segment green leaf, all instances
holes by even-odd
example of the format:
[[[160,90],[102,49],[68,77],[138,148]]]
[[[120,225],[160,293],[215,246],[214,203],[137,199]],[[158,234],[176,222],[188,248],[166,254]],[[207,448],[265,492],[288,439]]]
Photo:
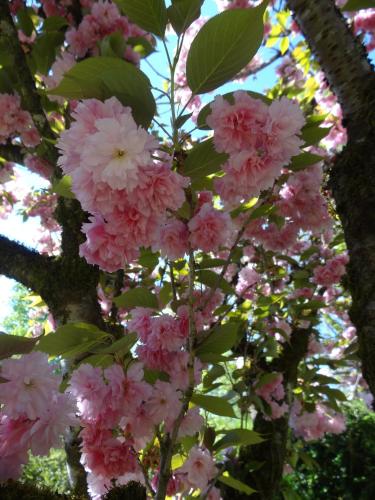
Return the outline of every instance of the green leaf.
[[[49,16],[44,20],[43,25],[43,31],[57,31],[64,27],[68,26],[69,24],[66,18],[59,16]]]
[[[213,101],[204,106],[201,110],[197,118],[197,125],[199,129],[204,130],[208,130],[212,129],[206,123],[207,118],[212,112],[211,105],[212,107]],[[262,94],[256,92],[250,91],[245,92],[251,97],[262,100],[264,103],[268,105],[272,103],[272,99],[270,99]],[[222,95],[225,100],[232,104],[234,103],[234,98],[233,96],[234,92],[229,92]]]
[[[207,373],[204,377],[203,380],[203,384],[205,389],[209,387],[216,379],[224,375],[225,375],[225,369],[220,365],[214,365]]]
[[[225,324],[217,327],[216,327],[201,344],[197,347],[196,353],[199,357],[203,354],[210,353],[221,354],[227,352],[236,342],[240,323],[236,322],[229,322]]]
[[[138,337],[136,333],[132,332],[128,333],[121,338],[110,345],[100,349],[97,351],[101,354],[114,354],[119,352],[123,355],[130,351],[133,346],[137,341]]]
[[[192,180],[196,180],[219,171],[221,166],[223,165],[228,158],[228,155],[224,153],[219,153],[215,150],[212,137],[209,139],[194,146],[190,151],[186,159],[184,166],[183,174],[189,176]]]
[[[172,300],[173,296],[173,289],[171,283],[167,282],[165,282],[159,293],[159,298],[161,302],[164,306],[166,305]]]
[[[64,33],[56,31],[51,31],[38,36],[36,40],[33,45],[32,56],[35,62],[38,71],[43,74],[46,75],[56,58],[57,50],[63,44],[64,40]]]
[[[72,183],[72,179],[70,176],[66,175],[52,183],[52,191],[60,196],[71,199],[74,199],[75,197],[74,193],[71,190]]]
[[[198,281],[211,288],[219,288],[223,291],[228,294],[233,294],[235,293],[233,289],[229,283],[222,277],[218,274],[212,271],[208,270],[200,270],[202,271],[197,271],[196,275]]]
[[[218,397],[199,394],[193,394],[191,400],[194,404],[211,413],[222,416],[235,418],[236,416],[232,407],[229,402],[222,398]]]
[[[348,1],[342,8],[342,10],[347,11],[353,11],[357,10],[370,8],[375,7],[375,1],[373,0],[348,0]]]
[[[222,362],[226,362],[231,360],[233,358],[224,356],[221,354],[214,353],[208,352],[203,352],[199,354],[199,358],[202,362],[206,363],[215,364]]]
[[[168,20],[167,11],[164,0],[114,0],[120,7],[123,13],[129,17],[131,21],[147,31],[155,34],[163,38]]]
[[[202,269],[212,268],[221,267],[226,264],[226,260],[217,258],[206,258],[197,264],[197,268]]]
[[[331,388],[326,386],[319,386],[318,389],[319,392],[324,394],[330,399],[332,399],[340,401],[347,401],[346,395],[341,391],[335,388]]]
[[[34,30],[34,25],[32,20],[30,16],[29,10],[27,8],[23,8],[19,10],[18,10],[17,14],[18,26],[24,33],[26,36],[30,37],[32,33]]]
[[[154,370],[146,368],[144,368],[144,378],[145,382],[146,382],[153,385],[158,380],[167,381],[171,380],[168,374],[162,371]]]
[[[95,367],[97,367],[106,368],[110,366],[114,363],[114,357],[108,354],[95,354],[90,356],[83,358],[85,359],[81,362],[84,363],[88,363]]]
[[[282,38],[280,44],[280,51],[283,56],[288,50],[289,48],[289,38],[286,36]]]
[[[138,306],[143,307],[148,307],[154,309],[158,309],[158,303],[156,295],[151,292],[151,291],[144,287],[138,287],[129,290],[118,296],[114,298],[114,302],[118,307],[127,309],[131,309]]]
[[[189,113],[182,115],[178,116],[175,122],[175,124],[176,128],[180,129],[186,122],[188,120],[192,117],[193,113]]]
[[[173,28],[177,34],[180,34],[186,30],[192,23],[195,20],[200,16],[200,12],[203,0],[172,0],[172,5],[167,9],[168,13],[168,16]]]
[[[91,57],[78,63],[66,73],[58,86],[47,93],[71,99],[80,99],[95,98],[103,100],[113,96],[117,97],[123,105],[130,106],[135,120],[138,124],[148,127],[155,112],[155,102],[150,89],[151,83],[145,74],[132,64],[118,58],[110,57]]]
[[[131,37],[127,39],[127,44],[131,46],[135,52],[139,53],[142,57],[146,57],[152,53],[155,52],[154,46],[145,37],[139,36],[137,37]]]
[[[94,325],[86,323],[74,322],[76,323],[69,323],[58,328],[55,332],[44,336],[39,340],[35,349],[41,351],[45,352],[52,356],[72,357],[84,352],[86,352],[97,346],[98,346],[108,338],[108,334],[102,331]]]
[[[0,332],[0,359],[4,359],[10,357],[15,354],[26,354],[32,351],[37,339],[23,337],[14,335],[10,335],[2,332]]]
[[[149,269],[152,270],[158,265],[159,259],[159,254],[158,252],[154,253],[150,248],[142,248],[141,251],[141,255],[138,260],[138,261],[140,265]]]
[[[233,446],[244,446],[257,444],[264,441],[260,434],[254,431],[246,429],[234,429],[226,431],[224,437],[217,441],[214,446],[214,450],[216,451]]]
[[[293,157],[288,167],[290,170],[297,171],[301,170],[308,166],[313,165],[325,159],[323,157],[309,152],[305,152]]]
[[[102,56],[115,57],[123,58],[126,46],[125,40],[122,34],[118,31],[117,31],[103,38],[100,43],[100,52]]]
[[[247,65],[256,53],[261,44],[263,37],[263,15],[268,2],[263,2],[260,6],[250,9],[236,9],[224,11],[210,19],[201,29],[193,41],[188,54],[186,66],[186,73],[188,85],[194,94],[199,94],[211,91],[215,89],[228,81]]]
[[[304,147],[313,145],[317,145],[322,139],[328,135],[332,127],[320,127],[316,125],[310,126],[308,125],[303,127],[301,133],[301,137],[304,141]]]
[[[254,494],[256,490],[253,489],[244,483],[230,476],[228,472],[224,472],[223,474],[218,477],[218,480],[224,484],[230,487],[248,495]]]

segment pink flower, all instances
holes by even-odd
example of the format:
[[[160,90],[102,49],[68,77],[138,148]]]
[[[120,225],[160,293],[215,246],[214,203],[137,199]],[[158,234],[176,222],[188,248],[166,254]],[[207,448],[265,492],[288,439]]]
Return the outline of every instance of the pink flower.
[[[52,395],[57,392],[61,379],[53,373],[53,367],[48,364],[48,356],[40,352],[34,352],[22,356],[18,359],[6,359],[2,362],[1,377],[8,381],[0,384],[0,400],[3,405],[7,415],[13,418],[24,415],[33,420],[37,418],[44,413],[50,402]]]
[[[236,294],[247,297],[247,296],[250,293],[251,296],[251,289],[255,286],[257,282],[259,282],[261,277],[255,270],[252,266],[248,265],[242,269],[239,273],[238,281],[236,287]]]
[[[208,450],[197,447],[199,446],[195,446],[190,450],[188,458],[178,472],[187,474],[187,480],[191,487],[203,490],[207,487],[208,482],[217,474],[217,468],[215,467],[213,459]]]
[[[33,453],[39,455],[47,455],[51,447],[59,447],[61,444],[61,437],[68,427],[78,425],[79,422],[75,415],[76,407],[74,400],[67,394],[56,394],[43,414],[37,420],[33,425],[30,431],[30,439],[31,437],[30,447]]]
[[[107,223],[99,217],[89,217],[90,222],[83,224],[83,231],[86,235],[87,239],[85,243],[81,244],[80,249],[80,256],[85,258],[88,263],[99,266],[100,268],[109,272],[113,272],[122,268],[129,262],[138,258],[138,252],[134,244],[129,248],[129,241],[118,229],[117,223]]]
[[[180,208],[185,200],[184,188],[189,184],[189,179],[183,177],[177,173],[172,171],[168,165],[161,163],[156,163],[140,168],[137,181],[137,187],[129,195],[129,203],[135,205],[139,210],[147,215],[151,212],[164,213],[166,209],[174,211]]]
[[[180,398],[179,394],[171,384],[158,380],[153,387],[153,393],[147,403],[147,409],[154,423],[157,424],[166,419],[173,420],[178,416],[181,406]]]
[[[301,403],[296,400],[293,404],[290,419],[290,425],[297,437],[302,437],[305,441],[309,441],[322,438],[326,432],[338,434],[344,431],[346,429],[344,416],[329,409],[324,404],[317,404],[314,412],[310,412],[302,411]]]
[[[138,466],[135,453],[131,445],[117,438],[112,437],[111,431],[99,431],[93,427],[86,427],[81,433],[82,441],[82,454],[81,461],[88,472],[110,479],[114,479],[119,477],[128,472],[137,472]]]
[[[103,410],[103,404],[108,392],[108,387],[105,385],[100,368],[95,368],[91,365],[87,364],[81,364],[73,373],[70,380],[68,391],[70,393],[77,399],[77,406],[81,416],[84,421],[95,421],[99,419]]]
[[[346,266],[349,261],[347,254],[343,254],[334,257],[328,260],[325,265],[321,266],[317,266],[314,270],[314,282],[320,285],[325,286],[329,286],[339,282],[341,278],[346,272]]]
[[[183,257],[188,251],[188,245],[189,233],[186,224],[176,219],[168,219],[168,221],[160,227],[156,242],[154,246],[155,250],[159,247],[162,255],[167,257],[171,260],[175,260]]]
[[[207,124],[215,131],[214,140],[216,149],[220,152],[233,153],[248,149],[254,145],[258,134],[266,124],[268,108],[261,100],[252,98],[244,91],[237,91],[233,94],[234,98],[234,104],[229,103],[221,96],[217,96],[211,106],[212,112],[207,118]]]
[[[214,209],[213,206],[207,203],[203,205],[190,221],[188,225],[190,232],[190,241],[193,247],[201,249],[206,252],[214,251],[218,251],[220,247],[229,244],[232,233],[232,222],[230,217],[227,213]]]
[[[100,118],[95,121],[95,133],[87,137],[85,143],[82,144],[81,160],[84,168],[94,173],[98,180],[105,182],[113,189],[124,189],[131,190],[138,185],[138,168],[150,162],[150,152],[156,145],[154,138],[143,129],[137,126],[132,117],[130,108],[124,108],[120,117]]]
[[[271,410],[271,414],[270,418],[275,419],[277,419],[281,417],[288,411],[289,407],[286,403],[282,401],[285,396],[285,392],[283,384],[283,375],[279,373],[280,374],[275,374],[274,378],[268,382],[263,384],[255,389],[255,393],[259,396],[263,398],[268,404]],[[270,419],[267,415],[264,415],[266,419]]]
[[[204,424],[204,418],[199,414],[199,410],[198,406],[188,410],[181,423],[179,430],[178,436],[181,437],[187,436],[191,436],[195,434],[200,431]]]

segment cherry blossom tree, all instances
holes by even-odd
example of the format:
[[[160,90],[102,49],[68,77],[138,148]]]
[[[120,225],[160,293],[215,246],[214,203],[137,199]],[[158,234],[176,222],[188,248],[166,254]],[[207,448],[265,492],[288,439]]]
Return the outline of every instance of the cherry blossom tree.
[[[367,54],[375,48],[375,13],[371,0],[334,0],[217,1],[217,14],[203,17],[204,0],[143,0],[44,0],[32,2],[0,0],[0,94],[1,218],[18,208],[26,218],[39,217],[40,229],[35,250],[0,235],[0,272],[29,288],[37,299],[43,325],[24,338],[6,332],[0,336],[0,481],[11,488],[28,459],[28,451],[43,456],[64,438],[70,482],[75,493],[98,500],[117,487],[125,498],[252,498],[271,499],[281,492],[288,497],[281,476],[300,460],[295,443],[346,431],[342,408],[347,398],[375,393],[373,286],[374,266],[374,185],[372,181],[375,89],[373,70]],[[252,76],[273,67],[279,80],[262,94],[252,90]],[[33,192],[23,186],[19,164],[44,179],[46,187]],[[165,67],[155,69],[147,59],[157,50],[164,55]],[[157,75],[152,82],[144,72],[147,66]],[[230,81],[233,85],[228,92],[220,88]]]

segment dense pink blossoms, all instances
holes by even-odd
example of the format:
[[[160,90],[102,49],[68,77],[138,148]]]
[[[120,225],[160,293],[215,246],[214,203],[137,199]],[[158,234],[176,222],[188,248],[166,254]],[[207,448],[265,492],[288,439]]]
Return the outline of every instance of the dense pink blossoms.
[[[287,412],[289,408],[288,404],[283,401],[285,397],[285,390],[283,384],[283,374],[275,374],[274,378],[270,381],[263,384],[258,387],[256,385],[255,393],[259,396],[263,398],[269,406],[271,412],[270,417],[266,414],[264,418],[267,419],[271,418],[273,419],[277,419],[283,416]]]
[[[290,420],[290,424],[296,436],[308,441],[322,438],[325,433],[330,433],[339,434],[345,430],[345,420],[343,415],[334,412],[321,403],[317,404],[314,412],[302,411],[300,401],[296,401],[293,405]]]
[[[108,1],[99,0],[98,2],[93,2],[90,13],[84,16],[81,22],[77,28],[73,27],[69,29],[66,35],[66,40],[69,46],[69,51],[77,57],[84,57],[89,52],[95,55],[98,51],[97,42],[101,41],[104,37],[116,32],[121,33],[125,41],[132,37],[147,36],[150,42],[153,40],[140,28],[130,22],[126,17],[121,15],[117,5]],[[134,52],[128,44],[124,53],[125,58],[133,62],[139,62],[139,55]]]
[[[233,94],[234,104],[230,103],[220,96],[216,97],[214,102],[211,106],[212,112],[207,118],[207,123],[214,131],[214,140],[216,151],[228,153],[231,157],[223,167],[226,175],[217,180],[215,186],[222,199],[230,205],[234,205],[253,196],[257,196],[263,190],[272,187],[275,180],[281,173],[281,168],[289,163],[291,157],[298,154],[303,141],[297,135],[300,131],[304,123],[303,115],[298,105],[285,98],[274,101],[268,106],[260,100],[252,98],[244,91],[237,91]]]
[[[60,163],[65,173],[72,176],[73,189],[84,209],[95,214],[82,228],[88,239],[81,247],[81,253],[90,263],[99,265],[103,269],[111,272],[121,268],[127,263],[138,258],[140,247],[159,246],[158,242],[168,221],[167,211],[175,211],[182,205],[185,199],[184,189],[189,181],[172,170],[168,163],[151,160],[151,153],[157,146],[155,139],[143,129],[137,126],[132,117],[130,108],[125,107],[114,97],[103,102],[92,99],[80,103],[73,115],[75,121],[69,130],[62,133],[59,146],[63,153],[60,159]]]
[[[21,109],[21,102],[19,96],[8,94],[0,94],[0,114],[1,118],[0,127],[0,144],[5,144],[8,139],[20,138],[23,143],[26,147],[34,147],[39,144],[40,140],[39,134],[36,129],[32,120],[31,116],[28,112]]]
[[[324,286],[329,286],[333,284],[338,283],[346,271],[346,266],[349,261],[349,257],[345,254],[341,254],[330,259],[323,265],[317,266],[314,270],[314,281],[318,284]]]
[[[0,481],[19,477],[21,465],[26,463],[28,459],[27,452],[30,448],[35,455],[47,455],[50,448],[59,446],[61,436],[68,426],[77,424],[74,401],[66,394],[59,393],[58,389],[61,382],[61,377],[55,375],[53,369],[48,363],[47,355],[37,352],[33,352],[18,359],[7,359],[2,362],[1,376],[5,381],[0,384],[0,405],[2,406],[0,414]]]

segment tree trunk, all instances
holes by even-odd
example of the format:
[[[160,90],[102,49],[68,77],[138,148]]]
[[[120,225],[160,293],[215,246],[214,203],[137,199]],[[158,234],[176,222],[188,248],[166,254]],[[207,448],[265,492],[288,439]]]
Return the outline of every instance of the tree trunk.
[[[359,341],[359,353],[362,363],[363,373],[373,395],[375,395],[375,181],[374,177],[375,167],[375,74],[360,40],[352,33],[340,11],[336,8],[333,0],[288,0],[287,4],[292,11],[313,53],[319,62],[331,88],[337,97],[342,108],[344,121],[348,134],[348,143],[340,155],[334,160],[330,175],[330,186],[342,224],[350,259],[348,269],[349,287],[352,297],[350,316],[357,329]]]

